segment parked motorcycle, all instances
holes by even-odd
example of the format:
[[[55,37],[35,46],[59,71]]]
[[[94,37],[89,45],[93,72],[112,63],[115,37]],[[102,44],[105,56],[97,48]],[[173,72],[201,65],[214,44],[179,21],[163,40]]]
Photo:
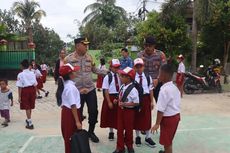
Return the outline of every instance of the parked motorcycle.
[[[223,92],[222,91],[222,87],[220,81],[220,68],[221,70],[220,62],[217,62],[217,64],[211,66],[205,71],[204,75],[197,74],[189,72],[185,74],[186,80],[185,78],[184,88],[184,92],[187,94],[192,94],[196,91],[198,91],[202,92],[205,90],[214,90],[219,93]]]

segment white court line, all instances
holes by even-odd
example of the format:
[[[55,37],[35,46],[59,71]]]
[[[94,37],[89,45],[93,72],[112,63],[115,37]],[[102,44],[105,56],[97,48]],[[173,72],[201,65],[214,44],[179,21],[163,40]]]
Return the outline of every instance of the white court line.
[[[19,153],[23,153],[28,146],[34,138],[34,136],[31,136],[22,147],[18,152]]]
[[[48,137],[46,138],[51,137],[61,137],[61,135],[42,135],[40,136],[33,136],[36,138],[45,138]]]
[[[216,130],[221,130],[230,129],[230,127],[224,127],[220,128],[222,127],[218,128],[210,127],[208,128],[204,128],[190,129],[179,129],[176,131],[180,132],[184,132],[197,131],[203,131]]]

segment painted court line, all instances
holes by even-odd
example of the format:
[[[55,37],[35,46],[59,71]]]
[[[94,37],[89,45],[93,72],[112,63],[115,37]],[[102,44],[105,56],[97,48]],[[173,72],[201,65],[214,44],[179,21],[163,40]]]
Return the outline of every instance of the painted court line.
[[[18,152],[19,153],[23,153],[28,146],[34,138],[34,136],[31,136],[26,142],[23,146]]]
[[[215,130],[221,130],[230,129],[230,127],[224,127],[220,128],[222,127],[218,128],[211,127],[207,128],[203,128],[191,129],[179,129],[178,132],[184,132],[197,131],[202,131]]]

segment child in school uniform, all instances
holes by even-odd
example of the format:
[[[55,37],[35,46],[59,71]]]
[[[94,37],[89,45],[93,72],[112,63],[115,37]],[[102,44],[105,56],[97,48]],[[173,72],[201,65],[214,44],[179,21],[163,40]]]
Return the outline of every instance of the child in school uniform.
[[[123,70],[119,70],[121,82],[124,84],[121,87],[119,94],[118,107],[119,105],[118,109],[117,118],[118,116],[117,123],[117,143],[116,150],[112,153],[125,153],[125,144],[127,148],[128,149],[128,153],[134,153],[133,144],[133,135],[135,112],[135,107],[139,105],[139,94],[136,88],[135,87],[130,89],[130,87],[133,87],[133,82],[135,78],[135,72],[132,68],[128,67],[127,67]],[[129,94],[125,91],[129,91],[130,90]]]
[[[25,110],[26,112],[27,119],[26,120],[26,128],[29,129],[34,129],[34,126],[31,119],[32,111],[35,107],[36,91],[36,89],[37,83],[35,74],[31,71],[29,69],[29,61],[25,59],[21,62],[21,66],[23,70],[22,72],[18,74],[17,79],[16,85],[18,88],[18,100],[20,104],[20,108],[21,110]]]
[[[49,94],[49,92],[43,89],[43,75],[41,73],[41,67],[37,64],[35,64],[34,68],[34,72],[36,77],[37,83],[38,81],[37,90],[37,95],[38,93],[37,99],[41,99],[42,97],[40,93],[40,91],[44,92],[45,93],[45,97],[47,97]]]
[[[75,85],[74,79],[75,79],[77,74],[73,73],[81,69],[77,66],[73,67],[73,66],[69,64],[65,64],[64,66],[60,67],[59,72],[59,73],[62,78],[59,78],[58,83],[58,90],[60,95],[57,96],[58,99],[58,96],[61,100],[61,105],[62,109],[61,116],[61,127],[62,135],[64,140],[65,148],[65,153],[71,153],[71,148],[70,139],[77,130],[81,130],[82,128],[82,123],[80,112],[81,103],[80,102],[80,94],[78,90]]]
[[[140,111],[136,111],[134,128],[136,131],[136,138],[135,142],[138,147],[142,144],[141,143],[140,131],[145,131],[146,135],[145,140],[146,144],[151,147],[153,147],[157,144],[151,139],[151,124],[152,120],[151,115],[151,111],[152,111],[154,107],[153,88],[153,82],[151,76],[148,76],[150,75],[144,73],[144,61],[140,58],[138,58],[134,60],[134,67],[136,72],[135,81],[141,85],[143,89],[144,93],[141,104],[141,109]]]
[[[121,84],[121,82],[119,76],[118,71],[120,67],[120,61],[117,59],[112,59],[111,63],[110,64],[110,70],[111,70],[105,77],[103,81],[102,89],[103,89],[104,98],[102,107],[101,118],[101,122],[100,127],[103,128],[109,128],[109,135],[108,139],[111,141],[114,140],[114,133],[113,129],[117,129],[117,104],[114,104],[114,100],[118,100],[118,95]]]
[[[105,78],[101,75],[98,75],[97,78],[96,86],[99,92],[100,91],[101,91],[102,86],[103,82],[103,78]],[[105,59],[103,58],[101,58],[100,61],[100,65],[97,67],[101,70],[107,70],[106,67],[105,63]]]
[[[172,153],[173,151],[172,147],[174,136],[175,136],[180,119],[180,108],[181,96],[179,91],[177,87],[173,84],[172,80],[173,74],[174,72],[170,64],[164,64],[160,69],[159,79],[163,82],[163,85],[160,90],[159,97],[157,103],[157,117],[155,125],[152,128],[152,132],[156,131],[160,126],[160,144],[164,146],[164,151],[160,151],[159,153]]]
[[[0,80],[0,111],[1,117],[5,119],[5,120],[1,125],[5,127],[9,125],[8,124],[10,121],[10,106],[13,106],[13,96],[12,92],[8,87],[8,81],[6,80]]]
[[[176,82],[177,86],[180,91],[181,95],[182,98],[183,96],[183,89],[185,74],[185,66],[183,62],[184,61],[184,57],[181,53],[177,58],[177,60],[179,64],[176,77]]]

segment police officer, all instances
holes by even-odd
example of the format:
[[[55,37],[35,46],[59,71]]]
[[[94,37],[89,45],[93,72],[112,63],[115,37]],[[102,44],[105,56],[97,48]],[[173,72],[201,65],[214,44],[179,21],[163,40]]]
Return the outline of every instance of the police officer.
[[[74,66],[80,66],[80,70],[76,73],[76,77],[75,82],[76,82],[76,86],[80,92],[81,100],[81,113],[83,112],[83,108],[85,103],[87,104],[89,117],[88,119],[89,127],[88,131],[89,135],[89,137],[93,142],[98,143],[99,139],[94,132],[96,123],[97,123],[98,112],[98,108],[96,91],[92,76],[92,73],[94,73],[102,75],[106,75],[108,71],[97,69],[90,54],[87,53],[89,43],[91,43],[86,39],[88,38],[79,38],[74,40],[75,46],[75,51],[67,56],[65,59],[65,62],[70,64]]]

